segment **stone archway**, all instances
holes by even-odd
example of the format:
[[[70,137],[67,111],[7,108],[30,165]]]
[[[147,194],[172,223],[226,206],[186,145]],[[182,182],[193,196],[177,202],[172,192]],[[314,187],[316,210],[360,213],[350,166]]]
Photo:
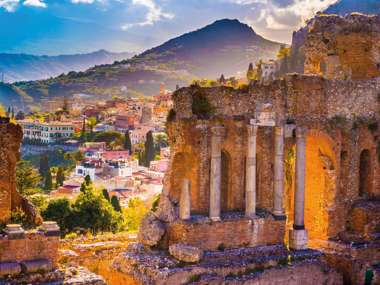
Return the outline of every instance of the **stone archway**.
[[[334,227],[331,223],[330,216],[335,203],[335,197],[337,189],[336,185],[337,173],[337,164],[336,155],[333,148],[334,144],[333,140],[323,132],[315,130],[308,131],[306,142],[306,171],[305,194],[305,226],[308,231],[309,240],[318,239],[325,240],[335,235]],[[285,183],[286,185],[285,206],[288,219],[287,224],[289,228],[293,225],[294,201],[295,177],[295,147],[291,147],[285,155]]]
[[[361,152],[360,156],[359,173],[359,196],[365,198],[367,198],[372,192],[372,188],[371,177],[372,179],[371,170],[371,155],[369,150],[365,149]]]
[[[179,152],[174,155],[171,167],[170,169],[176,169],[170,174],[171,184],[170,182],[171,187],[169,192],[169,196],[171,200],[177,203],[179,202],[184,179],[189,179],[190,183],[191,213],[201,213],[198,189],[199,188],[198,177],[198,166],[196,156],[186,152]]]

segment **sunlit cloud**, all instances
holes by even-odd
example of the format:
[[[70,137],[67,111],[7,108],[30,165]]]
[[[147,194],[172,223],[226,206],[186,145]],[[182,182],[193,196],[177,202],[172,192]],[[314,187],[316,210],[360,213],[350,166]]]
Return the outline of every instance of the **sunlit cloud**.
[[[28,6],[38,7],[41,8],[45,8],[47,7],[46,3],[42,0],[25,0],[23,3],[23,5]]]
[[[143,26],[152,25],[156,22],[165,19],[170,19],[174,18],[174,14],[164,12],[161,7],[160,7],[152,0],[132,0],[132,4],[134,5],[138,5],[143,6],[147,9],[147,12],[143,21],[136,23],[128,23],[123,25],[121,29],[126,30],[132,27],[137,26]]]
[[[16,9],[19,3],[19,0],[0,0],[0,8],[2,8],[6,10],[8,12],[14,12]]]

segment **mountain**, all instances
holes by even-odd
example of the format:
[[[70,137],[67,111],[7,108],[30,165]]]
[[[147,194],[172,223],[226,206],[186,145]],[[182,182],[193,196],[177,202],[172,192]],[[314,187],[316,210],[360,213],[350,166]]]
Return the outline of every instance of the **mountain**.
[[[123,60],[129,58],[134,55],[131,53],[114,53],[103,50],[100,50],[95,52],[84,54],[49,56],[38,56],[26,54],[18,54],[0,53],[0,73],[4,73],[4,82],[24,81],[45,79],[72,71],[83,71],[95,65],[108,64],[118,60]]]
[[[344,16],[342,15],[348,14],[354,12],[358,12],[366,14],[380,14],[380,1],[378,0],[339,0],[338,2],[329,6],[324,12],[324,13],[331,14],[338,14]]]
[[[100,96],[125,95],[127,90],[127,95],[133,96],[140,95],[151,95],[157,92],[162,82],[169,88],[174,89],[176,85],[188,85],[193,79],[206,77],[212,79],[218,78],[222,73],[227,76],[235,76],[240,72],[244,76],[250,62],[256,62],[261,59],[275,58],[281,44],[267,40],[255,33],[251,27],[236,20],[223,19],[215,22],[201,29],[191,32],[170,40],[159,46],[146,51],[130,59],[104,65],[96,66],[83,72],[73,72],[46,80],[26,82],[18,82],[9,86],[0,86],[0,101],[3,88],[15,90],[14,94],[9,100],[13,105],[28,98],[33,100],[34,104],[38,104],[39,100],[46,97],[67,96],[77,93],[86,93]]]

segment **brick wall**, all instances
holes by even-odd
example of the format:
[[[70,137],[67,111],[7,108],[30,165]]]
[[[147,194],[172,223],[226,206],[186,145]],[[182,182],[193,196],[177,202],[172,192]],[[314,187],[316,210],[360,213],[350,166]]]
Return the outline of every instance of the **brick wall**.
[[[230,248],[246,246],[271,245],[283,243],[285,232],[285,221],[277,221],[270,217],[269,218],[249,219],[243,218],[227,220],[220,222],[210,222],[202,221],[196,222],[178,221],[169,225],[168,230],[168,241],[169,245],[174,244],[179,242],[199,247],[205,250],[214,250],[222,248]]]

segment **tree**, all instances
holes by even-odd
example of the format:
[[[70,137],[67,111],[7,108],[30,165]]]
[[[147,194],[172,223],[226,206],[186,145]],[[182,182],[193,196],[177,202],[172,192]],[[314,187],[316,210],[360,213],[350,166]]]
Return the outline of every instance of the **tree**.
[[[115,232],[123,228],[123,219],[122,215],[114,210],[112,206],[102,195],[98,195],[93,191],[87,191],[81,193],[78,197],[73,206],[76,227],[77,226],[83,227],[89,229],[94,233],[100,232],[109,231]]]
[[[9,105],[6,113],[6,117],[8,117],[9,119],[11,112],[11,108]]]
[[[220,86],[221,85],[225,85],[226,84],[226,80],[224,74],[222,74],[218,81],[219,81]]]
[[[44,220],[55,221],[58,223],[62,232],[66,232],[70,231],[73,227],[73,210],[69,200],[66,198],[59,198],[61,199],[56,199],[50,200],[46,208],[41,213]]]
[[[94,127],[97,123],[97,119],[95,117],[91,117],[87,119],[87,125],[90,130],[90,134],[92,135],[93,133],[93,129]]]
[[[67,97],[65,96],[63,100],[63,103],[62,110],[65,114],[69,114],[70,110],[69,109],[69,105]]]
[[[5,117],[6,115],[5,109],[3,105],[0,103],[0,116],[1,116]]]
[[[142,220],[149,210],[142,199],[138,198],[133,198],[128,201],[128,206],[124,211],[124,215],[126,224],[128,231],[136,231],[138,230]]]
[[[65,178],[64,169],[62,167],[58,167],[58,168],[56,176],[56,185],[58,186],[62,186],[64,182]]]
[[[83,182],[87,185],[85,186],[91,186],[92,182],[90,177],[91,176],[87,175],[85,177],[85,182]]]
[[[10,116],[13,120],[15,117],[14,108],[12,105],[11,112],[11,116]]]
[[[119,147],[123,147],[124,145],[124,136],[122,133],[114,131],[108,131],[104,132],[101,132],[96,134],[94,138],[94,141],[97,142],[106,142],[107,146],[111,146],[114,148]]]
[[[256,79],[255,78],[255,71],[252,63],[250,63],[248,68],[247,75],[246,74],[248,81]]]
[[[44,184],[44,189],[45,191],[49,191],[52,190],[53,186],[52,179],[52,177],[50,169],[49,169],[46,174]]]
[[[155,152],[153,136],[152,131],[150,131],[146,134],[145,151],[145,166],[148,167],[150,166],[150,163],[153,159],[154,161]]]
[[[125,133],[124,148],[126,150],[128,150],[130,155],[132,154],[132,144],[129,131],[126,131]]]
[[[112,196],[111,200],[111,204],[113,207],[115,211],[120,212],[122,211],[121,208],[119,200],[117,196]]]
[[[15,118],[17,119],[15,120],[24,120],[25,119],[25,115],[24,112],[20,111],[18,111]]]
[[[41,155],[40,159],[39,168],[39,172],[41,176],[45,177],[49,169],[50,169],[49,164],[48,156],[45,152],[45,154]]]
[[[110,202],[110,197],[107,189],[102,189],[102,193],[104,198],[108,201]]]
[[[22,160],[17,163],[16,174],[16,183],[17,189],[21,195],[26,196],[27,196],[40,192],[40,189],[38,189],[38,185],[41,181],[41,177],[38,172],[32,165],[29,161]]]

